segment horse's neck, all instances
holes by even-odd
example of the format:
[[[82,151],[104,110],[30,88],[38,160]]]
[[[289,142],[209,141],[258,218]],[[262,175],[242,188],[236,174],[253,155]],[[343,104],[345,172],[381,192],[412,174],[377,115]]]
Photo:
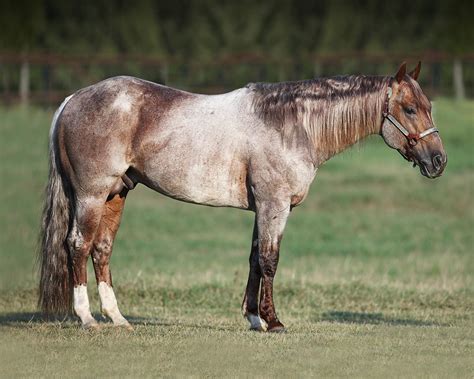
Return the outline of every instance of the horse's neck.
[[[384,86],[381,90],[331,101],[323,100],[318,104],[313,105],[319,109],[316,113],[316,119],[312,120],[314,127],[310,129],[312,140],[317,157],[318,163],[322,163],[372,134],[379,134],[383,118],[383,106],[386,90]]]
[[[350,146],[369,135],[380,132],[384,99],[389,81],[389,77],[350,76],[294,82],[274,83],[256,83],[250,84],[246,87],[251,91],[253,110],[268,126],[276,128],[282,135],[284,145],[303,147],[312,154],[316,164],[321,163]]]

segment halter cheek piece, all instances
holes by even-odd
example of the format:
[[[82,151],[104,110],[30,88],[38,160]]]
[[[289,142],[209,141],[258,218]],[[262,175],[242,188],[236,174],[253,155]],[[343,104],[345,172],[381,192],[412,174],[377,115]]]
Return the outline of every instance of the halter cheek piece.
[[[392,115],[389,111],[389,101],[392,94],[392,88],[388,87],[387,95],[385,100],[383,114],[384,120],[386,119],[392,124],[406,137],[408,141],[411,146],[415,146],[419,140],[433,133],[440,133],[436,127],[432,127],[420,133],[411,133]]]

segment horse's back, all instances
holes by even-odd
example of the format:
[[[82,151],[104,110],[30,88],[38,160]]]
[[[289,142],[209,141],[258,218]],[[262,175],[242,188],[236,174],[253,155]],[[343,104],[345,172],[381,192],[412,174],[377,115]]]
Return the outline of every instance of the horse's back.
[[[182,200],[211,205],[226,205],[246,208],[248,204],[246,179],[247,169],[247,133],[242,126],[245,113],[241,108],[241,98],[239,90],[229,94],[210,96],[193,94],[132,77],[114,77],[78,91],[69,101],[58,121],[57,138],[61,161],[71,177],[73,184],[85,191],[100,191],[114,182],[132,167],[139,180],[154,189],[167,195]]]

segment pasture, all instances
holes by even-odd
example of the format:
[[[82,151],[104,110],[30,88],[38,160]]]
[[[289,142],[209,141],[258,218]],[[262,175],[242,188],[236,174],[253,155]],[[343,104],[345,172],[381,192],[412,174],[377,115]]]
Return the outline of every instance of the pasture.
[[[121,310],[134,326],[134,332],[111,328],[107,322],[100,331],[83,331],[76,320],[43,322],[36,309],[35,247],[42,204],[42,191],[47,178],[47,138],[52,112],[34,108],[0,108],[0,176],[1,180],[0,209],[0,376],[183,376],[352,376],[363,377],[398,376],[472,377],[474,373],[474,264],[473,249],[474,203],[474,102],[458,103],[439,98],[433,113],[448,155],[448,165],[442,177],[433,181],[426,178],[376,136],[329,161],[319,171],[306,202],[293,210],[284,235],[275,286],[275,299],[278,315],[289,331],[281,335],[251,332],[239,311],[247,278],[253,213],[230,209],[215,209],[176,202],[140,186],[129,194],[112,259],[114,283]],[[91,265],[89,273],[90,303],[98,318],[99,304]]]

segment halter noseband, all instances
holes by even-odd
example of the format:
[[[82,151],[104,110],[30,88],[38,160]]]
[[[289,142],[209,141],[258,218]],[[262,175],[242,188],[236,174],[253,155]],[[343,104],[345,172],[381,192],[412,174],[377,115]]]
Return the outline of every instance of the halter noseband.
[[[383,114],[384,120],[386,119],[392,124],[406,137],[408,141],[411,146],[415,146],[419,140],[435,132],[439,133],[439,131],[436,127],[432,127],[420,133],[411,133],[392,115],[389,111],[389,101],[392,94],[392,89],[389,85],[387,92],[387,95],[385,100]]]

